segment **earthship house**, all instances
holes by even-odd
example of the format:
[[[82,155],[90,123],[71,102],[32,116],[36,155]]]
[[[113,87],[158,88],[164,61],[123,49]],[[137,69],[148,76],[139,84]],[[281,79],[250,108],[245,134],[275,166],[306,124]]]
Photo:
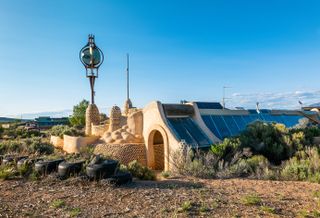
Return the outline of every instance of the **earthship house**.
[[[245,109],[233,110],[223,108],[220,103],[210,102],[189,102],[182,104],[163,104],[158,101],[152,102],[142,109],[133,108],[131,101],[125,103],[125,109],[122,113],[119,107],[115,106],[111,109],[109,121],[102,125],[91,124],[91,135],[88,141],[96,144],[94,153],[107,155],[117,159],[126,164],[135,160],[155,170],[169,170],[171,161],[172,152],[184,146],[188,146],[194,149],[207,149],[214,143],[221,142],[224,138],[236,135],[246,128],[249,123],[259,120],[266,122],[274,122],[281,123],[288,127],[293,127],[307,122],[319,122],[317,113],[310,111],[278,110],[243,110]],[[78,152],[90,142],[82,141],[80,146],[78,141],[73,141],[73,144],[65,141],[63,149],[72,152]]]

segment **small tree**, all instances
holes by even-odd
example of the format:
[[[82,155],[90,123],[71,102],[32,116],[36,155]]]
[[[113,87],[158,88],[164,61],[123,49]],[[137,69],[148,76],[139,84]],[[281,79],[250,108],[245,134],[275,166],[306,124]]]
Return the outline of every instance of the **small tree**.
[[[71,125],[76,126],[84,126],[85,124],[85,118],[86,110],[89,104],[89,101],[86,100],[82,100],[79,104],[74,106],[73,109],[73,114],[69,119]]]
[[[2,138],[2,135],[4,131],[3,127],[0,125],[0,138]]]

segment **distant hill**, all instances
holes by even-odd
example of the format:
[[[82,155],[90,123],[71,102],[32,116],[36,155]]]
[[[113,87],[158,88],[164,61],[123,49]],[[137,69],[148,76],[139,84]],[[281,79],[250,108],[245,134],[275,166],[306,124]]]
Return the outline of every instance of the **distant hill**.
[[[21,119],[12,118],[4,117],[0,117],[0,123],[6,123],[15,122],[19,120],[20,122],[20,120]],[[30,121],[28,119],[24,119],[22,120],[21,121]]]
[[[72,114],[72,110],[63,110],[59,111],[50,111],[46,112],[30,113],[25,113],[20,115],[25,119],[32,119],[42,116],[48,116],[53,118],[56,117],[54,118],[63,117],[68,117]]]

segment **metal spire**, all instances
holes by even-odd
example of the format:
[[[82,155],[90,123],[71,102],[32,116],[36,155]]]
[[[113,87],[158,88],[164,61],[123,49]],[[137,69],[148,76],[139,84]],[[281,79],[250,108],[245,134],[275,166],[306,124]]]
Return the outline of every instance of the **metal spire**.
[[[127,100],[129,100],[130,99],[129,94],[129,55],[127,52],[127,67],[126,72],[127,76],[126,74],[127,78]]]

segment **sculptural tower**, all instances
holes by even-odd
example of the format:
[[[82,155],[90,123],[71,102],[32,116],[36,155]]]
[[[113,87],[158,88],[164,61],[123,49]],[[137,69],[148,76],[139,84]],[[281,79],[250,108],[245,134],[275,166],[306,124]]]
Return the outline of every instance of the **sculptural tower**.
[[[100,66],[103,62],[104,58],[102,51],[96,46],[95,41],[94,35],[89,35],[88,39],[88,43],[82,48],[79,55],[80,55],[80,59],[86,70],[86,77],[89,78],[91,91],[91,102],[86,111],[86,135],[91,135],[91,131],[92,125],[98,125],[100,121],[99,111],[97,105],[96,107],[94,99],[95,93],[94,89],[95,79],[98,78],[98,70]]]

